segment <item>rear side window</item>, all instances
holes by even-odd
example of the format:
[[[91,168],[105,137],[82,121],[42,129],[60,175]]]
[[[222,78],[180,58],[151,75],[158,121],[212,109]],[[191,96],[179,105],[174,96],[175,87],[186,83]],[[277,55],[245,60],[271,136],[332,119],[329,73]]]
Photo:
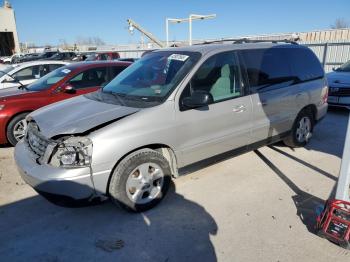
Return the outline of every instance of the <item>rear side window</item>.
[[[291,64],[292,70],[294,74],[298,79],[300,81],[308,81],[324,77],[324,72],[321,65],[319,61],[312,51],[308,49],[304,48],[290,48],[288,51],[288,58]]]
[[[309,49],[303,48],[298,48],[272,47],[274,48],[250,50],[241,50],[240,55],[246,72],[250,87],[252,93],[262,92],[284,87],[306,81],[317,79],[323,77],[323,70],[316,56]]]
[[[287,86],[293,83],[295,79],[292,75],[290,64],[286,58],[287,56],[287,49],[283,48],[272,48],[268,49],[244,50],[240,51],[241,58],[243,62],[250,86],[252,92],[260,92],[282,87]]]

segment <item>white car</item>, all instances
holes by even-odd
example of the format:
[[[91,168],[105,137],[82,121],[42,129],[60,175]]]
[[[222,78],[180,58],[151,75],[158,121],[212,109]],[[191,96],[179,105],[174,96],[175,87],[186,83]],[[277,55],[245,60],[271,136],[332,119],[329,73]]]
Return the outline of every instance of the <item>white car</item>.
[[[35,61],[29,62],[19,64],[5,65],[0,65],[0,89],[8,88],[13,87],[25,86],[34,82],[38,79],[50,72],[69,63],[61,61]]]

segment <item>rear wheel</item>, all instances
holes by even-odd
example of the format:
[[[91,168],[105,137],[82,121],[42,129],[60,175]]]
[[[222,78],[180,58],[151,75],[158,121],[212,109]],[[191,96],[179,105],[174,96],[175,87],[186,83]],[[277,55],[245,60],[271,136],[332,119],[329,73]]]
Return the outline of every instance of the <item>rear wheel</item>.
[[[141,212],[150,209],[159,203],[165,195],[169,187],[171,178],[171,170],[168,162],[163,155],[156,151],[149,149],[142,149],[131,154],[121,161],[113,173],[109,187],[109,193],[113,202],[125,209],[136,212]]]
[[[7,138],[10,144],[12,144],[14,147],[17,143],[17,142],[24,138],[26,132],[27,126],[27,122],[26,124],[25,118],[28,113],[23,113],[14,117],[9,123],[7,127]]]
[[[300,112],[295,121],[292,128],[290,135],[283,141],[287,146],[294,147],[302,147],[306,145],[312,136],[312,134],[314,126],[314,118],[312,112],[310,112],[310,110],[305,109]]]

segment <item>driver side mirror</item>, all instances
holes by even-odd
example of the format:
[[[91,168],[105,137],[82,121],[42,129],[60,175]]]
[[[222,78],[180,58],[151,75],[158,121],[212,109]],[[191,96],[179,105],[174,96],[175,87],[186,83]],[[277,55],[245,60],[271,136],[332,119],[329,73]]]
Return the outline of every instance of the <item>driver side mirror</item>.
[[[209,92],[202,90],[196,90],[198,91],[194,91],[190,97],[184,97],[181,104],[187,108],[196,108],[206,106],[212,103],[213,102],[213,98],[212,96]]]
[[[69,94],[74,94],[76,93],[76,89],[72,86],[68,84],[64,85],[61,89],[62,92]]]

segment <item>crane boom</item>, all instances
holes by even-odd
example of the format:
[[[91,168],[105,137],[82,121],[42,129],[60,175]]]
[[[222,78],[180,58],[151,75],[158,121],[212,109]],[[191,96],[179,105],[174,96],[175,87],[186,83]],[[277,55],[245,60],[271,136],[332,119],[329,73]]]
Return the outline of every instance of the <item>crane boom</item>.
[[[166,46],[159,40],[149,32],[147,31],[134,21],[131,19],[127,19],[127,21],[130,27],[135,28],[139,31],[145,35],[152,41],[162,48]]]

